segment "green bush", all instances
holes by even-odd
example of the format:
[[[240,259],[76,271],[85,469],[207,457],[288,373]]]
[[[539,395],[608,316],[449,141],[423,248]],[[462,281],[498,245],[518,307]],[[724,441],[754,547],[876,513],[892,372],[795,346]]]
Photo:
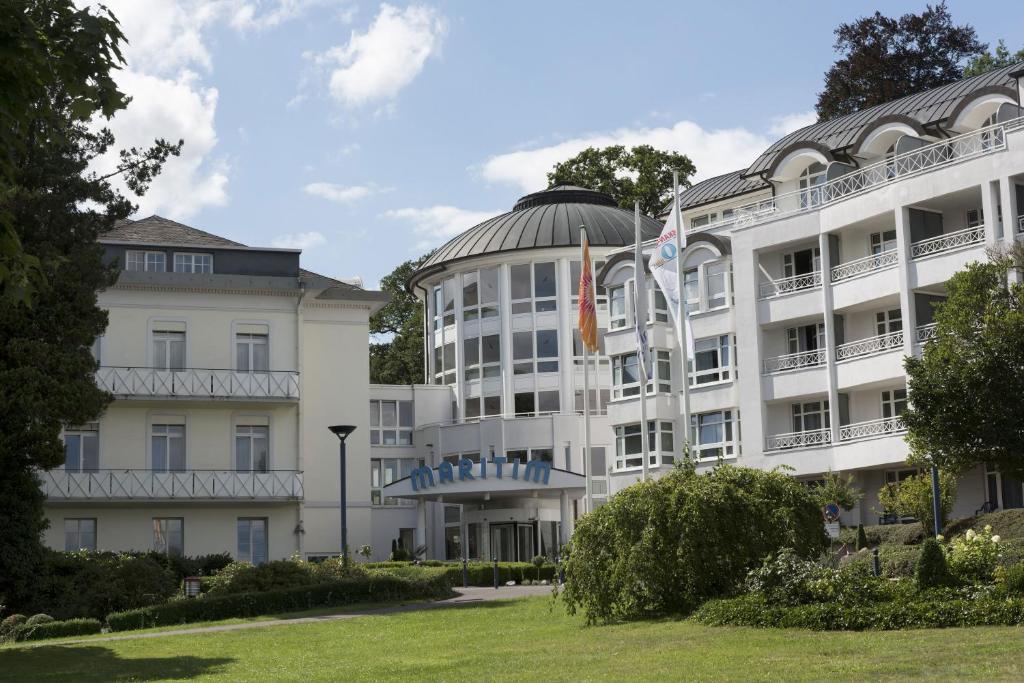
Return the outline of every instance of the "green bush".
[[[1000,536],[1003,541],[1013,541],[1024,540],[1024,509],[1009,509],[967,518],[952,522],[944,529],[943,533],[946,538],[952,538],[959,535],[965,534],[968,529],[972,529],[977,533],[981,533],[986,525],[992,527],[992,533]]]
[[[996,571],[996,577],[998,585],[1002,594],[1012,596],[1019,596],[1024,597],[1024,563],[1020,563],[1009,567],[999,567]]]
[[[697,475],[692,469],[680,468],[659,479],[630,486],[578,521],[565,565],[566,586],[562,593],[569,612],[583,611],[589,623],[655,614],[688,612],[706,599],[734,592],[751,568],[769,554],[790,546],[799,557],[817,556],[827,545],[819,507],[812,491],[784,473],[723,465],[706,474]]]
[[[761,594],[769,604],[780,605],[793,605],[807,602],[810,598],[810,582],[820,575],[819,567],[815,562],[797,556],[791,548],[785,548],[765,558],[761,566],[751,570],[747,575],[745,587],[748,592]]]
[[[414,599],[437,599],[446,597],[451,594],[447,570],[436,568],[423,568],[423,579],[413,580],[390,576],[366,576],[287,589],[255,593],[245,593],[174,600],[166,604],[110,614],[106,621],[112,632],[159,626],[291,612],[322,607],[333,607],[356,603]]]
[[[935,529],[931,473],[923,472],[907,478],[898,483],[885,484],[879,491],[878,499],[883,508],[899,516],[916,518],[930,534]],[[942,528],[955,502],[958,482],[957,477],[948,471],[939,471],[940,487],[940,510],[941,518],[939,528]]]
[[[55,620],[52,616],[42,613],[40,613],[28,618],[25,623],[26,626],[35,626],[54,622]]]
[[[855,549],[860,550],[868,548],[869,546],[865,530],[863,524],[858,524],[856,542]]]
[[[230,564],[211,577],[205,577],[202,581],[203,592],[212,595],[219,595],[271,591],[340,580],[363,575],[365,571],[362,565],[351,562],[346,565],[341,558],[330,558],[318,563],[312,563],[299,560],[284,560],[272,561],[256,566],[243,562],[236,562]]]
[[[867,546],[908,545],[919,544],[925,537],[923,527],[919,522],[907,524],[873,525],[863,526]],[[848,527],[840,531],[839,542],[856,547],[860,528]]]
[[[12,634],[15,629],[27,621],[27,617],[23,614],[19,614],[12,614],[0,621],[0,641],[7,639]]]
[[[93,619],[74,619],[62,621],[54,621],[32,624],[27,622],[17,627],[13,633],[13,640],[20,641],[40,640],[44,639],[88,635],[100,633],[102,629],[100,621]]]
[[[949,567],[953,574],[963,582],[982,583],[991,581],[999,560],[1001,538],[997,535],[993,535],[991,526],[985,526],[980,534],[969,528],[965,535],[952,540],[949,551]]]
[[[945,553],[937,540],[929,538],[923,543],[915,572],[916,585],[922,590],[952,585],[953,581],[946,559]]]

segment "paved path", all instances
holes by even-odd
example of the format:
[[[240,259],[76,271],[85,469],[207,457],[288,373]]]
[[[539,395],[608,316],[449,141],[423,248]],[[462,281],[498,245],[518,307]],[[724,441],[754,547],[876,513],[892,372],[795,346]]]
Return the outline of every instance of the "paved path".
[[[474,604],[499,600],[508,600],[534,596],[551,595],[551,586],[503,586],[498,589],[481,587],[455,588],[456,596],[444,600],[429,602],[420,602],[317,616],[275,619],[229,624],[149,632],[133,633],[129,632],[105,637],[62,641],[52,645],[101,642],[232,631],[292,624],[303,624],[391,614]],[[46,641],[40,641],[35,645],[46,645]]]

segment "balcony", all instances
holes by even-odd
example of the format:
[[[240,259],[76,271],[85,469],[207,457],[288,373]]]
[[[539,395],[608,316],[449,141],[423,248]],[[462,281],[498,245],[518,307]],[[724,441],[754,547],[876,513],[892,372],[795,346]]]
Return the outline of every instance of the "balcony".
[[[760,288],[760,299],[769,299],[793,293],[817,288],[822,285],[822,275],[820,270],[808,273],[761,283]]]
[[[193,368],[178,370],[170,370],[151,368],[102,366],[96,372],[96,382],[103,389],[119,397],[136,398],[198,398],[264,400],[297,400],[299,396],[299,373],[290,371],[239,372],[234,370]]]
[[[811,367],[820,366],[826,364],[826,353],[824,348],[785,355],[763,360],[763,374],[768,375]]]
[[[40,473],[43,491],[49,501],[172,501],[185,500],[208,501],[283,501],[298,500],[303,497],[303,472],[288,470],[276,470],[264,472],[247,472],[204,470],[191,470],[176,472],[130,470],[100,470],[88,472],[70,472],[62,470],[51,470]]]
[[[891,250],[837,265],[831,268],[831,281],[835,283],[851,279],[866,274],[895,266],[898,262],[898,254],[896,250]]]
[[[983,225],[977,226],[954,232],[941,235],[937,237],[911,243],[911,256],[914,260],[971,247],[984,242],[985,238],[985,229]]]
[[[930,323],[916,327],[916,342],[919,344],[923,344],[936,338],[937,334],[937,323]]]
[[[825,429],[777,434],[766,438],[766,451],[786,450],[819,446],[831,444],[831,429]]]
[[[836,360],[839,362],[855,358],[883,353],[896,349],[901,349],[904,341],[904,335],[902,331],[898,331],[887,334],[871,337],[838,345],[836,349]]]
[[[839,438],[841,442],[854,441],[906,433],[906,425],[901,417],[891,417],[850,424],[839,428]]]

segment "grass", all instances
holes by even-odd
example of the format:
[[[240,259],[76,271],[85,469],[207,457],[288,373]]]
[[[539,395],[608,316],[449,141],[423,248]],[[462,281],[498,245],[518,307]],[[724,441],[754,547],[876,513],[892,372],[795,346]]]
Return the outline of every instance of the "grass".
[[[499,681],[664,680],[755,680],[817,681],[841,678],[856,680],[905,680],[1018,681],[1024,679],[1024,629],[990,628],[870,633],[823,633],[706,627],[679,620],[657,620],[588,628],[545,598],[526,599],[318,623],[276,626],[241,631],[0,650],[0,679],[13,681],[208,680],[492,680]]]

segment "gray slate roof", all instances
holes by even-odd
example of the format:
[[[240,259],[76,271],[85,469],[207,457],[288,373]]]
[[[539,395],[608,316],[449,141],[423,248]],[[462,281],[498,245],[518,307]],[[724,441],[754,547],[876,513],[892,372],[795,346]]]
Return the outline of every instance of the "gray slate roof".
[[[183,224],[157,215],[153,215],[143,219],[119,221],[112,229],[101,236],[100,241],[109,241],[132,242],[147,244],[184,245],[218,247],[244,247],[245,245]]]
[[[697,183],[688,188],[681,190],[679,195],[680,207],[684,210],[715,202],[726,198],[750,193],[769,188],[769,184],[758,177],[745,178],[741,176],[746,172],[742,169],[736,171],[707,179]],[[671,204],[665,210],[671,212]]]

